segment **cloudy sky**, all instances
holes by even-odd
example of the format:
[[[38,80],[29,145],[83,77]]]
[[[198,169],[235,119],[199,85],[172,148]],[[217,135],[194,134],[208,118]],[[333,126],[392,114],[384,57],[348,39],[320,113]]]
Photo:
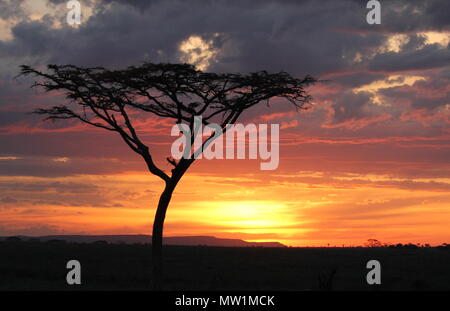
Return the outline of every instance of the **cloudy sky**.
[[[163,185],[159,179],[146,173],[145,164],[114,135],[73,122],[48,123],[29,113],[32,109],[64,102],[62,94],[45,94],[38,89],[30,89],[31,79],[16,78],[21,63],[40,67],[50,63],[120,68],[145,62],[189,62],[203,70],[217,72],[287,71],[298,77],[310,74],[324,81],[309,89],[314,99],[310,110],[295,113],[288,105],[258,106],[243,115],[242,122],[281,124],[280,165],[276,171],[259,171],[260,160],[198,160],[179,185],[167,214],[166,235],[210,235],[260,241],[276,240],[291,245],[360,245],[371,237],[387,243],[412,242],[438,244],[450,241],[450,143],[450,2],[446,0],[381,1],[381,25],[369,25],[366,21],[366,0],[325,1],[175,0],[91,0],[81,1],[82,23],[77,27],[66,24],[67,0],[0,0],[0,235],[89,234],[150,234],[155,205]],[[163,159],[170,154],[170,122],[149,116],[137,126],[164,170],[171,168]]]

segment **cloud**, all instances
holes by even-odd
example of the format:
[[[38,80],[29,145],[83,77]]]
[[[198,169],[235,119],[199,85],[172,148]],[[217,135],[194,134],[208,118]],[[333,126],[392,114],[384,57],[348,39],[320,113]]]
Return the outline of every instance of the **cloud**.
[[[427,79],[417,81],[412,85],[408,85],[398,86],[381,90],[382,95],[389,97],[393,100],[399,98],[403,101],[408,103],[411,109],[425,109],[429,111],[444,107],[450,103],[450,79],[443,76],[443,72],[435,72],[428,76]]]
[[[128,171],[138,170],[142,170],[144,164],[140,165],[139,159],[130,162],[127,166],[123,167],[124,160],[120,161],[121,165],[118,164],[119,162],[117,158],[71,158],[70,161],[55,161],[54,157],[27,156],[29,157],[19,158],[13,161],[0,161],[0,174],[3,176],[27,176],[46,177],[71,176],[81,174],[97,174],[120,173]]]
[[[0,0],[0,19],[6,19],[25,18],[26,15],[22,7],[22,6],[25,1],[26,0]]]
[[[325,204],[328,193],[338,189],[350,197],[366,186],[363,200],[349,199],[304,215],[313,217],[326,215],[320,229],[340,236],[339,223],[355,211],[354,221],[368,217],[384,219],[390,203],[398,207],[391,214],[403,215],[409,206],[416,206],[420,199],[400,200],[395,195],[409,196],[422,190],[435,195],[448,191],[449,125],[449,91],[450,73],[449,58],[450,4],[447,0],[424,1],[383,1],[382,6],[382,25],[367,25],[365,1],[355,0],[296,1],[254,0],[192,1],[173,0],[169,1],[109,0],[81,1],[86,13],[79,28],[65,24],[65,0],[52,0],[34,8],[24,1],[4,1],[0,2],[0,153],[1,205],[14,216],[14,210],[38,214],[41,207],[49,207],[60,212],[91,207],[126,209],[147,206],[144,201],[155,201],[159,188],[134,175],[138,182],[108,178],[115,175],[147,170],[143,162],[124,145],[120,138],[71,122],[43,123],[38,116],[27,114],[36,107],[55,105],[64,102],[63,94],[43,94],[38,90],[28,89],[33,80],[25,78],[14,79],[21,63],[41,67],[49,63],[120,68],[146,61],[159,62],[191,61],[208,71],[245,72],[265,69],[271,71],[285,70],[300,77],[307,73],[327,81],[310,88],[314,98],[312,109],[297,114],[292,108],[277,101],[269,108],[264,105],[252,108],[243,115],[243,122],[278,123],[282,125],[280,175],[303,169],[321,174],[291,177],[269,176],[256,172],[251,161],[224,163],[199,161],[191,168],[200,175],[192,180],[207,187],[221,187],[215,193],[214,198],[275,196],[279,190],[284,198],[305,206]],[[156,119],[134,116],[163,169],[171,170],[164,159],[169,153],[168,124]],[[58,227],[41,227],[36,219],[36,226],[24,225],[18,228],[0,224],[10,232],[56,232]],[[192,205],[198,200],[205,200],[200,190],[186,187],[178,194]],[[364,201],[379,196],[380,191],[393,194],[386,202]],[[363,174],[391,174],[391,180],[372,180]],[[250,174],[241,179],[231,175],[235,172]],[[320,193],[307,199],[311,202],[299,202],[310,193]],[[360,224],[364,230],[379,226]],[[292,211],[296,215],[302,215],[301,209]],[[43,178],[30,181],[22,178]]]
[[[433,44],[431,45],[427,45],[420,49],[406,51],[397,53],[395,52],[390,52],[377,55],[371,62],[368,69],[375,71],[382,71],[395,72],[411,70],[416,70],[436,68],[447,66],[450,62],[450,51],[449,47],[442,48],[439,44]]]
[[[66,25],[59,28],[53,28],[51,20],[23,21],[12,28],[13,40],[1,44],[0,51],[4,55],[32,58],[41,62],[69,63],[88,65],[107,65],[122,66],[150,59],[156,61],[176,61],[179,57],[178,49],[182,41],[193,35],[206,39],[214,34],[221,34],[221,39],[214,42],[218,51],[218,62],[211,66],[212,70],[240,71],[289,69],[298,74],[306,72],[316,74],[342,69],[349,64],[342,56],[365,48],[381,45],[386,35],[372,32],[368,35],[359,35],[345,30],[354,28],[366,32],[371,29],[365,21],[365,6],[356,1],[323,1],[319,3],[312,1],[259,1],[257,10],[247,1],[226,1],[214,2],[194,1],[188,3],[181,1],[114,1],[110,0],[86,4],[95,6],[93,15],[76,29]],[[403,12],[419,10],[421,16],[428,14],[421,5],[408,4],[406,9],[402,6],[403,13],[391,18],[386,17],[381,29],[389,28],[394,21],[407,21]],[[384,12],[398,11],[401,5],[397,2],[393,4],[385,4]],[[394,24],[398,31],[402,31],[401,25]],[[381,59],[371,66],[379,67]],[[418,25],[416,29],[424,29]]]
[[[350,90],[339,95],[330,108],[328,120],[321,126],[328,128],[345,127],[351,129],[359,129],[367,126],[372,123],[383,121],[389,119],[391,116],[385,112],[375,102],[372,94],[368,92],[361,92],[355,93]]]
[[[20,226],[8,224],[3,226],[0,221],[0,236],[16,236],[20,235],[31,236],[59,235],[68,233],[65,230],[58,227],[44,224],[27,226]]]
[[[15,203],[19,202],[15,199],[10,197],[5,197],[1,199],[0,202],[8,204],[9,203]]]

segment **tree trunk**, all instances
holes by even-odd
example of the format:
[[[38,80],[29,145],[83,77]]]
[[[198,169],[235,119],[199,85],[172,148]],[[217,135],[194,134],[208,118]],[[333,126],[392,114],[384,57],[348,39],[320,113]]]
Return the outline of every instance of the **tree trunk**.
[[[176,185],[176,183],[168,181],[166,184],[165,188],[160,197],[154,220],[153,226],[152,241],[152,263],[153,285],[153,290],[158,291],[162,290],[163,282],[163,267],[162,252],[163,232],[163,228],[166,212]]]

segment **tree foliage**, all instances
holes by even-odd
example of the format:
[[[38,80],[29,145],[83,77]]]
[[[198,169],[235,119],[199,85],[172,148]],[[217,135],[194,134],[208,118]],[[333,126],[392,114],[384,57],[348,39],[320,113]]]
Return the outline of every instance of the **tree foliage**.
[[[145,63],[140,66],[133,66],[120,70],[111,70],[101,67],[84,68],[72,65],[48,65],[48,69],[44,72],[25,65],[21,66],[21,75],[41,78],[34,83],[33,87],[43,87],[46,92],[63,91],[70,102],[47,108],[36,109],[35,113],[45,115],[47,120],[66,119],[76,119],[84,123],[118,133],[129,147],[144,158],[151,172],[166,181],[171,178],[155,165],[148,147],[141,139],[133,124],[130,111],[137,110],[173,120],[177,123],[185,122],[192,128],[195,116],[202,116],[203,123],[207,125],[212,122],[219,123],[224,131],[227,124],[234,124],[244,111],[261,102],[269,103],[275,97],[284,99],[298,109],[306,109],[311,97],[304,88],[317,80],[308,75],[301,79],[295,78],[285,72],[273,73],[262,71],[248,74],[218,73],[203,72],[188,64],[161,64]],[[193,159],[182,160],[178,162],[168,158],[169,162],[176,168],[180,165],[186,168]]]

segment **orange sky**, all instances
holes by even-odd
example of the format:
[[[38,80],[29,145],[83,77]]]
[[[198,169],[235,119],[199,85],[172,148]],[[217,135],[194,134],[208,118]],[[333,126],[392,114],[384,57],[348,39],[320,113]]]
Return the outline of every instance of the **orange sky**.
[[[168,212],[165,230],[166,236],[193,235],[210,235],[220,237],[239,238],[252,241],[277,241],[294,246],[341,245],[361,245],[370,237],[387,243],[412,242],[439,244],[448,241],[448,221],[450,217],[449,177],[439,177],[440,166],[426,161],[396,158],[399,152],[410,153],[420,147],[415,146],[420,138],[411,141],[388,137],[378,141],[349,139],[341,140],[308,137],[301,134],[301,141],[282,129],[280,136],[286,138],[280,149],[281,158],[279,169],[272,171],[259,171],[260,160],[198,160],[178,186]],[[162,189],[162,181],[146,172],[139,158],[120,145],[120,140],[97,130],[75,126],[74,131],[93,137],[93,141],[87,138],[77,146],[87,149],[84,144],[90,145],[92,154],[100,153],[96,160],[85,156],[63,157],[44,157],[40,160],[62,169],[72,166],[76,168],[93,161],[95,169],[103,172],[78,174],[67,176],[0,176],[0,185],[6,192],[2,202],[9,207],[2,211],[1,223],[13,233],[38,234],[149,234],[159,193]],[[118,158],[108,158],[94,142],[110,138]],[[413,170],[421,170],[438,176],[407,177]],[[26,158],[2,157],[1,162],[25,162]],[[170,146],[170,138],[166,138],[166,143],[158,143],[157,149],[167,150]],[[310,112],[292,115],[293,119],[305,120]],[[54,137],[70,137],[71,131],[59,133]],[[435,148],[434,141],[422,140],[431,149]],[[402,145],[389,153],[388,147]],[[294,132],[302,132],[301,127],[294,127]],[[168,164],[160,162],[161,167],[168,169]],[[272,118],[262,116],[260,122]]]
[[[149,4],[149,9],[113,1],[103,6],[101,0],[83,3],[84,23],[74,28],[64,24],[65,8],[44,0],[25,0],[0,19],[0,199],[0,235],[97,234],[150,234],[156,203],[163,186],[160,180],[146,172],[144,163],[114,135],[72,122],[42,123],[39,117],[27,114],[31,109],[62,103],[63,97],[29,89],[30,80],[14,79],[20,64],[28,63],[40,66],[49,62],[122,67],[147,61],[189,62],[204,70],[242,72],[266,69],[270,71],[285,70],[299,77],[307,73],[324,80],[309,90],[313,96],[312,109],[296,113],[288,105],[267,107],[263,104],[244,113],[241,123],[280,123],[280,164],[276,171],[260,171],[260,160],[198,160],[179,184],[168,211],[165,229],[165,236],[207,235],[258,241],[279,241],[291,246],[362,245],[371,237],[385,243],[428,243],[436,245],[450,241],[450,73],[449,60],[450,25],[432,6],[416,7],[411,1],[396,9],[396,3],[385,3],[383,25],[371,27],[364,22],[365,7],[354,2],[319,1],[327,10],[312,3],[303,4],[261,3],[260,11],[244,6],[216,3],[217,8],[180,4]],[[169,121],[140,115],[135,117],[137,128],[153,151],[160,167],[167,171],[171,168],[164,160],[169,154],[171,139]]]

